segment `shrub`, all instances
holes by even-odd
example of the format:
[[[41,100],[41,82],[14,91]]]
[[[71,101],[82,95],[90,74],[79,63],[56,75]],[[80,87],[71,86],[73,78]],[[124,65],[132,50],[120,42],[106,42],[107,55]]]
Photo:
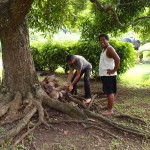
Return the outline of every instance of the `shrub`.
[[[37,71],[41,71],[44,70],[45,67],[44,64],[42,55],[39,49],[33,46],[31,46],[31,49],[34,62],[35,68]]]
[[[134,49],[132,44],[128,42],[117,41],[113,39],[110,42],[112,46],[116,49],[117,52],[120,57],[120,66],[118,72],[119,75],[124,73],[128,71],[130,68],[134,67],[136,59],[136,51]]]
[[[40,47],[39,51],[38,48],[32,48],[33,59],[34,59],[36,69],[39,70],[43,70],[47,69],[53,72],[59,67],[60,67],[64,68],[65,72],[68,70],[68,66],[65,61],[65,58],[68,53],[79,55],[81,55],[87,59],[92,65],[93,69],[92,68],[93,74],[94,76],[98,76],[100,54],[102,49],[101,48],[99,45],[99,43],[94,41],[89,41],[81,40],[75,43],[66,43],[62,45],[63,44],[57,43],[53,43],[47,42],[41,46]],[[134,66],[135,62],[135,51],[131,43],[125,42],[117,41],[113,39],[111,41],[110,39],[110,44],[114,47],[120,57],[120,67],[118,71],[118,75],[125,73],[126,71]]]

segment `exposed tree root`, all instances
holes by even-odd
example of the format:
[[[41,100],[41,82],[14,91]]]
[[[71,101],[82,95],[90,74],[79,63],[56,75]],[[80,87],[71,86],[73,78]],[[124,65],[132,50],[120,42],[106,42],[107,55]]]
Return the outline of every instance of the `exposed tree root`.
[[[25,134],[24,134],[17,140],[15,142],[11,147],[12,150],[14,149],[12,148],[16,148],[14,147],[18,144],[26,137],[32,132],[41,124],[43,123],[40,121],[36,123],[33,128],[29,129],[26,133],[25,131]]]
[[[133,134],[137,136],[150,138],[150,137],[149,133],[146,133],[132,128],[126,127],[123,126],[111,121],[108,119],[100,115],[87,110],[86,109],[82,111],[76,107],[74,106],[69,106],[68,104],[64,103],[60,103],[59,101],[55,101],[49,100],[49,97],[45,97],[45,95],[43,98],[44,102],[50,106],[50,107],[60,111],[69,115],[73,117],[79,118],[82,119],[86,119],[88,115],[89,118],[93,118],[105,123],[112,126],[121,131]],[[41,95],[43,95],[42,93]],[[41,91],[40,92],[41,94]]]
[[[54,109],[62,112],[71,116],[71,117],[83,119],[87,118],[86,114],[83,112],[83,110],[76,106],[73,106],[67,103],[63,103],[57,100],[54,100],[52,99],[47,95],[45,93],[42,89],[39,89],[38,93],[38,97],[42,97],[43,101],[43,103]]]
[[[101,141],[100,137],[96,135],[89,131],[88,132],[89,134],[99,141],[100,144],[101,142]]]
[[[81,99],[76,99],[79,97],[75,96],[74,95],[74,99],[72,95],[71,97],[71,94],[67,93],[68,97],[66,98],[70,101],[72,101],[77,104],[78,104],[79,107],[83,108],[87,108],[87,106],[81,101],[79,100]],[[84,98],[84,100],[85,100],[85,99]]]
[[[8,131],[2,136],[0,138],[0,145],[2,145],[5,141],[9,140],[17,135],[18,135],[18,134],[21,130],[25,128],[25,127],[28,123],[34,114],[36,113],[37,109],[35,106],[33,109],[31,109],[29,113],[21,120],[19,122],[15,127]]]
[[[122,114],[124,115],[119,115],[115,116],[116,118],[125,119],[131,120],[133,122],[138,124],[139,123],[146,125],[148,124],[143,120],[139,118],[127,115]]]
[[[22,97],[20,93],[18,91],[15,95],[12,101],[8,102],[4,105],[3,106],[0,111],[0,117],[4,119],[5,122],[1,121],[1,125],[7,123],[16,123],[15,127],[12,128],[5,132],[0,138],[0,145],[1,145],[6,141],[10,140],[11,138],[12,140],[25,128],[26,128],[31,119],[37,111],[38,113],[38,120],[36,124],[19,138],[20,139],[16,140],[12,147],[14,147],[28,135],[36,129],[39,125],[43,124],[47,127],[49,128],[50,127],[54,129],[55,128],[51,125],[53,124],[64,123],[77,123],[84,124],[85,129],[93,128],[99,130],[100,130],[112,137],[118,139],[118,137],[111,133],[101,128],[101,123],[104,123],[115,128],[115,129],[119,129],[121,131],[129,133],[137,136],[150,138],[150,134],[148,133],[142,132],[138,130],[120,125],[96,113],[93,113],[90,109],[93,103],[93,101],[97,95],[94,95],[90,104],[87,106],[82,102],[82,98],[75,97],[71,95],[68,92],[67,100],[63,102],[59,101],[60,100],[55,100],[48,96],[42,88],[40,88],[36,91],[37,93],[33,97],[32,93],[29,92],[26,99],[22,102]],[[42,105],[46,105],[51,108],[73,117],[76,120],[51,120]],[[128,116],[124,116],[126,117],[133,120],[140,121],[141,123],[145,123],[140,120],[136,118],[137,119]],[[68,103],[68,101],[72,101],[79,105],[77,106],[73,106]],[[85,125],[86,124],[91,125],[88,127]],[[99,137],[96,136],[97,139],[100,140]],[[97,108],[94,103],[93,107],[94,106]]]
[[[49,127],[48,123],[44,120],[44,111],[42,106],[40,102],[35,100],[33,100],[34,105],[37,107],[39,115],[39,122],[43,123],[44,124],[48,127]]]
[[[0,117],[4,116],[8,111],[9,108],[11,103],[10,102],[8,103],[2,107],[1,108],[0,113]]]
[[[120,138],[109,132],[100,127],[96,126],[89,126],[85,128],[86,130],[90,128],[99,130],[103,132],[116,139],[120,139]]]
[[[60,120],[51,120],[47,121],[51,124],[55,124],[66,123],[82,123],[94,125],[94,123],[87,120],[66,120],[62,119]]]
[[[84,101],[86,99],[77,95],[72,95],[72,97],[77,99],[81,101]]]
[[[3,123],[2,121],[0,125],[2,125],[2,126],[7,124],[11,124],[23,118],[25,116],[22,114],[16,114],[16,115],[13,119],[12,117],[10,121],[10,119],[6,120],[4,120]]]
[[[37,150],[38,150],[35,144],[36,143],[32,143],[34,149]]]
[[[14,117],[14,115],[15,117],[18,112],[18,110],[19,110],[22,103],[22,96],[20,92],[17,92],[14,97],[13,101],[11,102],[11,106],[9,110],[8,115],[9,116],[8,119],[10,116],[10,119]]]
[[[112,121],[111,121],[108,119],[98,114],[91,112],[87,110],[83,111],[86,113],[88,117],[97,119],[98,120],[114,127],[115,128],[120,130],[121,131],[129,133],[140,137],[150,138],[150,134],[148,133],[143,132],[135,129],[123,126],[116,123]]]
[[[92,99],[87,108],[87,109],[91,109],[89,108],[91,107],[93,102],[97,95],[96,93],[92,98]]]
[[[5,113],[7,113],[7,115],[5,119],[1,124],[2,125],[6,124],[11,123],[16,120],[21,119],[22,115],[20,115],[19,116],[18,111],[20,108],[22,102],[21,98],[22,99],[21,93],[17,92],[15,95],[14,99],[10,102],[9,107],[7,107],[5,107]],[[8,108],[9,108],[9,112],[8,109]],[[8,113],[7,112],[8,110]]]

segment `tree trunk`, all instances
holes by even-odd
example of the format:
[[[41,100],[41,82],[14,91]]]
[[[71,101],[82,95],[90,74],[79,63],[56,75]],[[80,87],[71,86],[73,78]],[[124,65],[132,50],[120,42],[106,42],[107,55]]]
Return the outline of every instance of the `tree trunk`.
[[[36,85],[38,85],[38,80],[34,66],[33,60],[29,46],[29,34],[27,25],[27,21],[26,19],[20,23],[20,25],[14,28],[10,26],[1,32],[2,52],[3,67],[3,71],[2,86],[9,91],[13,93],[17,92],[18,91],[23,95],[21,96],[25,96],[27,92],[31,91],[33,93],[35,90]]]

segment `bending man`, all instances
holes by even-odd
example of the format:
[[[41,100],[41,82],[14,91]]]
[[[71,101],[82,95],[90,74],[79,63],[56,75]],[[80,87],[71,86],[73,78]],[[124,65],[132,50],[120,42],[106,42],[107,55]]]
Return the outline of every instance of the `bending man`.
[[[68,86],[69,84],[69,91],[73,94],[77,94],[77,84],[79,80],[82,76],[84,73],[84,96],[86,100],[85,99],[85,103],[89,103],[91,100],[91,92],[89,78],[90,78],[90,74],[92,70],[92,66],[84,57],[79,55],[74,55],[70,54],[66,56],[66,62],[68,63],[69,67],[69,72],[68,77],[66,82]],[[76,70],[74,76],[73,73],[74,69]]]

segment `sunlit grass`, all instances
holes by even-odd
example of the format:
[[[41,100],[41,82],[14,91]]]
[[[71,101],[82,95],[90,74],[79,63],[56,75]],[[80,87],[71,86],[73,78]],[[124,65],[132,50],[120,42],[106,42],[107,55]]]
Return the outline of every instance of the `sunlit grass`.
[[[149,86],[150,84],[150,64],[137,64],[134,66],[135,67],[131,69],[126,73],[121,76],[121,81],[120,79],[121,83],[128,85],[126,84],[131,85],[135,86],[133,85],[145,86]]]
[[[60,73],[65,73],[64,69],[61,67],[59,67],[59,68],[55,70],[55,72]]]

